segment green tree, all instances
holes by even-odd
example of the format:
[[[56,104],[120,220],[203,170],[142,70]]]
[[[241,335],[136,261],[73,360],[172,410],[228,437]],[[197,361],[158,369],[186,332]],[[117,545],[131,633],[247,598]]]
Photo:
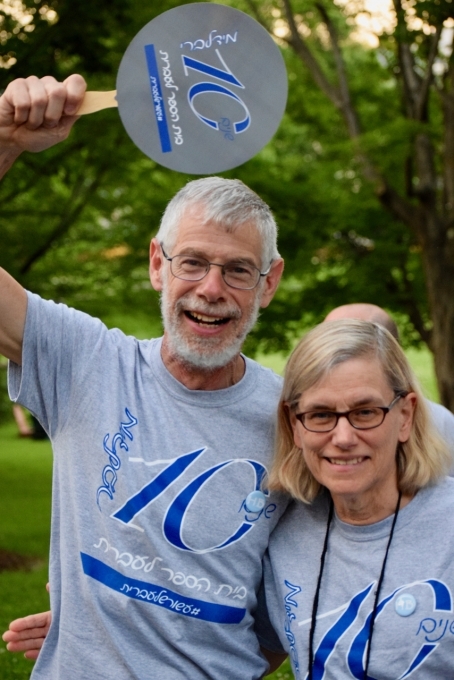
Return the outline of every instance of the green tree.
[[[248,342],[248,349],[285,350],[301,329],[321,320],[332,306],[350,301],[373,301],[398,315],[406,342],[427,342],[435,353],[442,397],[450,405],[450,293],[435,286],[446,270],[448,289],[451,279],[442,247],[422,236],[432,214],[448,245],[449,218],[444,201],[448,155],[443,147],[451,119],[445,113],[450,80],[449,36],[440,29],[449,14],[448,2],[409,2],[395,29],[381,36],[378,48],[368,48],[354,40],[355,20],[362,2],[351,5],[295,0],[295,4],[232,0],[232,4],[253,14],[277,36],[287,63],[290,87],[287,113],[275,138],[257,157],[224,176],[240,177],[271,204],[280,226],[280,249],[286,260],[285,277],[277,296]],[[166,202],[189,178],[160,167],[136,149],[121,127],[116,110],[81,118],[67,142],[40,155],[24,154],[0,186],[2,245],[0,263],[32,290],[106,318],[106,307],[137,315],[141,309],[157,320],[157,300],[150,295],[147,271],[148,242],[155,231]],[[48,3],[25,0],[22,14],[13,15],[0,8],[0,37],[5,49],[0,88],[16,77],[50,73],[61,79],[77,69],[88,79],[90,89],[113,89],[118,65],[126,45],[143,24],[177,3],[144,5],[136,0],[121,2],[78,3],[77,10],[66,0]],[[426,102],[423,116],[406,104],[408,96],[403,68],[409,61]],[[424,198],[421,157],[433,159],[432,203]]]
[[[121,126],[117,112],[112,110],[80,120],[66,142],[42,154],[23,154],[0,186],[2,248],[0,252],[0,263],[26,286],[40,293],[78,306],[97,315],[103,310],[103,300],[113,300],[126,310],[137,298],[136,307],[144,303],[144,282],[146,278],[147,244],[157,225],[167,198],[186,181],[184,177],[165,171],[143,155],[132,143]],[[148,5],[130,0],[93,3],[83,0],[75,5],[64,0],[50,2],[28,0],[18,9],[17,3],[0,4],[0,38],[5,48],[0,75],[0,92],[13,78],[49,74],[61,80],[74,71],[82,72],[91,89],[113,89],[120,60],[129,42],[140,27],[158,13],[171,7],[173,3]],[[151,311],[157,316],[156,303]]]
[[[453,219],[454,215],[454,63],[452,55],[454,9],[451,0],[393,0],[395,27],[381,35],[377,49],[361,50],[352,38],[363,3],[326,3],[301,0],[263,3],[247,0],[246,6],[267,29],[293,51],[301,66],[297,77],[304,81],[310,76],[312,83],[330,104],[339,138],[350,145],[349,163],[338,169],[338,179],[351,181],[358,200],[362,179],[370,185],[363,196],[370,199],[372,189],[379,203],[388,214],[388,223],[372,209],[370,215],[376,218],[376,231],[372,239],[356,229],[336,231],[332,236],[338,240],[337,247],[332,239],[321,256],[334,267],[337,259],[339,269],[336,276],[347,291],[350,284],[346,279],[353,275],[366,284],[362,299],[374,292],[376,277],[383,274],[395,299],[410,321],[416,331],[434,353],[436,374],[443,403],[454,410],[454,297]],[[364,268],[350,265],[362,257],[366,260],[369,274],[364,282]],[[418,258],[422,261],[426,296],[422,295]],[[367,202],[356,200],[359,213],[367,211]],[[330,275],[330,266],[324,268],[325,283]],[[343,205],[339,204],[341,221]],[[321,284],[316,293],[324,291]]]

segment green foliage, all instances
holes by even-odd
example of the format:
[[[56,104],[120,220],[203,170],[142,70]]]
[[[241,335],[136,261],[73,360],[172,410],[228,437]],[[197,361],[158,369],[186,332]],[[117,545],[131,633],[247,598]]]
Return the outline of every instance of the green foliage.
[[[25,286],[45,296],[74,305],[90,313],[102,316],[107,307],[146,310],[156,320],[159,316],[157,299],[150,297],[147,270],[148,245],[168,199],[185,181],[185,177],[164,170],[142,155],[128,138],[119,121],[117,111],[107,111],[81,120],[65,143],[42,154],[24,154],[0,185],[2,247],[0,251],[0,263]],[[24,26],[0,10],[1,40],[5,43],[10,59],[18,59],[9,69],[0,69],[0,88],[16,77],[50,74],[62,80],[77,69],[85,76],[91,89],[114,89],[117,66],[126,46],[142,25],[174,4],[125,2],[80,2],[76,6],[64,0],[49,3],[25,2],[32,21]],[[44,7],[50,8],[51,12],[40,14]]]
[[[0,572],[0,633],[6,630],[10,621],[21,616],[49,609],[49,601],[45,586],[48,579],[47,562],[49,547],[52,456],[49,442],[19,439],[14,424],[9,424],[0,428],[0,515],[2,519],[0,526],[0,548],[38,558],[37,566],[32,571]],[[20,655],[7,653],[5,644],[0,639],[0,677],[4,680],[24,680],[29,677],[33,665]]]
[[[296,335],[321,319],[335,305],[356,301],[375,302],[398,316],[406,345],[422,342],[413,321],[420,316],[427,328],[430,324],[420,254],[414,235],[381,208],[371,187],[363,178],[355,147],[348,138],[342,115],[331,106],[295,53],[282,43],[290,84],[287,112],[276,136],[257,157],[224,176],[241,178],[270,203],[280,226],[280,250],[286,261],[285,277],[276,299],[263,314],[261,323],[248,340],[247,351],[287,351]],[[167,201],[189,178],[158,166],[136,149],[122,128],[116,111],[110,110],[80,119],[67,142],[42,154],[24,154],[0,185],[2,247],[0,262],[29,289],[106,319],[111,313],[147,315],[153,328],[159,328],[158,296],[151,294],[147,271],[148,245]],[[0,30],[6,56],[17,63],[0,70],[0,88],[16,76],[53,74],[62,79],[75,70],[83,72],[91,89],[112,89],[123,50],[140,26],[161,12],[181,3],[176,0],[160,3],[80,1],[76,8],[66,0],[25,0],[32,21],[25,25],[5,15]],[[408,182],[404,162],[419,127],[404,118],[393,35],[383,35],[379,49],[367,49],[349,39],[353,19],[340,7],[328,2],[326,8],[340,39],[353,101],[357,107],[364,131],[359,142],[393,186],[405,194]],[[334,57],[315,2],[295,0],[293,8],[308,29],[307,41],[329,82],[333,83]],[[259,3],[260,14],[270,26],[277,20],[278,2]],[[446,2],[414,2],[417,13],[450,11]],[[435,144],[442,145],[441,117],[434,114],[430,131]],[[417,49],[426,50],[423,29],[410,32]],[[252,2],[231,0],[241,10],[252,12]],[[433,98],[430,106],[437,113],[440,107]]]

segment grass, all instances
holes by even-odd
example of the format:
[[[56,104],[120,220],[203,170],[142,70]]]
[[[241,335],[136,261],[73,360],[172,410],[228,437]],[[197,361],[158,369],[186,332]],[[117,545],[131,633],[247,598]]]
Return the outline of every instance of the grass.
[[[2,519],[0,526],[0,548],[36,558],[37,566],[32,571],[0,572],[0,631],[4,631],[12,619],[49,608],[48,597],[45,587],[47,581],[50,516],[51,478],[52,459],[50,445],[48,441],[35,441],[18,438],[14,424],[8,424],[0,427],[0,515]],[[0,680],[28,680],[32,667],[31,662],[17,654],[13,655],[6,652],[5,643],[0,640]]]
[[[0,526],[0,548],[37,558],[38,566],[30,572],[0,572],[0,632],[5,630],[13,618],[48,609],[48,598],[45,588],[47,577],[47,561],[49,541],[52,457],[49,442],[18,439],[14,424],[0,426],[0,516],[2,520]],[[437,392],[430,353],[426,350],[412,350],[406,353],[422,385],[427,397],[437,401]],[[20,655],[7,653],[4,642],[0,640],[0,680],[28,680],[33,665]],[[285,358],[279,355],[259,357],[260,362],[281,374],[285,365]],[[288,660],[279,670],[267,678],[275,680],[289,680],[293,677]]]

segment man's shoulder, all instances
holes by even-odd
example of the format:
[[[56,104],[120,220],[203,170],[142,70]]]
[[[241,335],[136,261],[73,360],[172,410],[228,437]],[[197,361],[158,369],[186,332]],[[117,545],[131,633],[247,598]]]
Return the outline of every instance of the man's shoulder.
[[[27,291],[28,301],[28,312],[29,322],[46,326],[53,321],[60,322],[69,326],[73,325],[79,328],[85,328],[94,332],[98,331],[106,333],[106,337],[118,342],[132,342],[138,346],[147,346],[151,343],[159,342],[163,338],[141,339],[137,338],[133,335],[127,334],[120,328],[107,326],[105,322],[96,316],[87,313],[64,303],[46,299],[37,294]]]
[[[450,425],[454,426],[454,414],[448,409],[442,405],[432,401],[426,399],[426,402],[432,414],[433,418],[437,421],[441,421]]]
[[[243,354],[248,370],[252,370],[257,372],[259,379],[265,382],[270,382],[275,384],[281,388],[283,383],[283,378],[278,374],[271,369],[264,366],[255,360],[244,355]]]
[[[264,394],[272,395],[273,398],[277,399],[282,389],[283,382],[283,378],[271,369],[264,366],[255,360],[244,356],[246,363],[246,369],[250,376],[253,375],[257,384]]]
[[[445,407],[440,404],[427,400],[426,403],[429,408],[435,426],[439,433],[444,439],[450,448],[454,450],[454,414]]]

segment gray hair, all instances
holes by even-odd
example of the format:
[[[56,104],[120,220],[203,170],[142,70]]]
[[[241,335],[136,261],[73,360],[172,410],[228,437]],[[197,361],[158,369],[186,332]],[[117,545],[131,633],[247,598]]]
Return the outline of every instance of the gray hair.
[[[226,179],[214,176],[188,182],[172,199],[167,206],[162,218],[159,230],[156,237],[168,250],[172,250],[177,238],[179,224],[188,208],[199,206],[203,208],[203,223],[213,222],[223,227],[228,232],[233,232],[236,227],[247,222],[253,222],[262,238],[262,268],[267,268],[270,262],[280,257],[277,247],[277,226],[269,206],[253,191],[238,179]]]

